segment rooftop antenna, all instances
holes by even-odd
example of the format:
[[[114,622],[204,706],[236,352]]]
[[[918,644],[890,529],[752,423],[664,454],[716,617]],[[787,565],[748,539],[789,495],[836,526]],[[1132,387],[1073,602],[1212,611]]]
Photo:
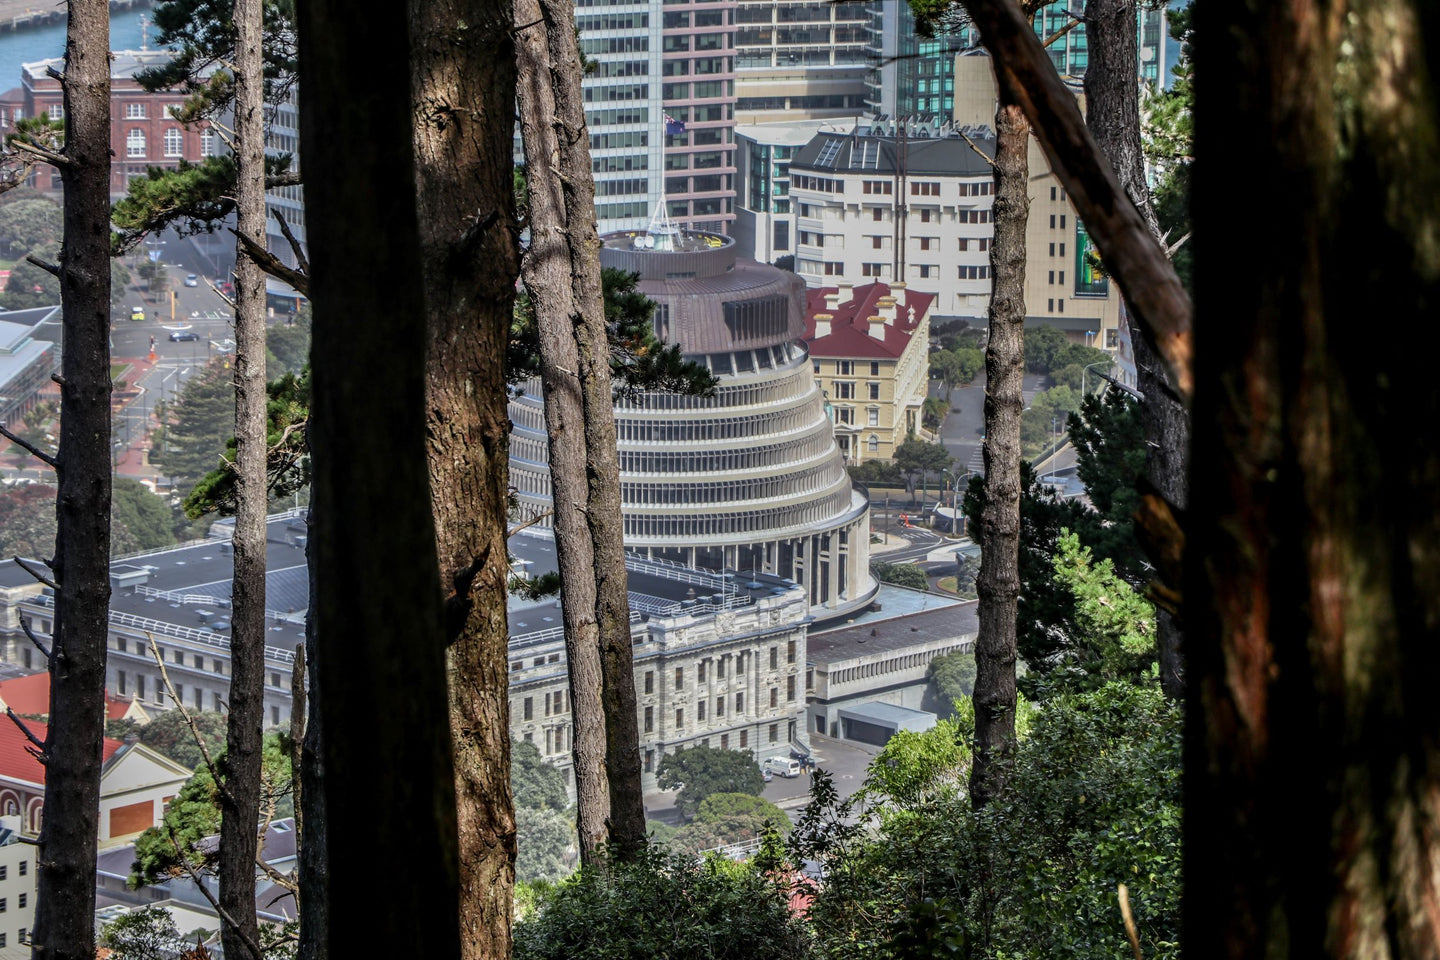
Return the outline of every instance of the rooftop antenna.
[[[147,17],[142,14],[140,20],[142,31],[142,39],[141,48],[142,52],[148,51],[148,34],[149,22]]]
[[[668,217],[666,196],[662,193],[653,213],[646,231],[649,241],[647,246],[658,251],[673,251],[676,247],[676,240],[681,232]]]

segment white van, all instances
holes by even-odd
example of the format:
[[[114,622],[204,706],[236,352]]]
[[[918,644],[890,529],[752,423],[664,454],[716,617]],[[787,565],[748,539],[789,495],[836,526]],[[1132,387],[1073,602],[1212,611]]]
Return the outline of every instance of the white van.
[[[765,762],[764,769],[775,775],[789,779],[797,777],[801,774],[802,770],[799,762],[792,758],[772,757]]]

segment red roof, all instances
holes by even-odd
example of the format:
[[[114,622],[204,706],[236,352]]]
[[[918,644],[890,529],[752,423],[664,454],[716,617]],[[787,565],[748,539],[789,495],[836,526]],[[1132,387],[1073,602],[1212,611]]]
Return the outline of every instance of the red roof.
[[[48,671],[38,673],[6,681],[0,683],[0,702],[22,715],[48,715],[50,696],[50,675]],[[122,719],[129,710],[133,701],[128,698],[113,697],[106,692],[107,719]]]
[[[807,291],[805,338],[813,357],[897,359],[910,343],[913,334],[937,296],[905,289],[895,305],[896,320],[886,323],[884,339],[870,336],[869,317],[880,314],[879,299],[893,295],[890,286],[878,281],[852,288],[852,298],[833,309],[827,308],[826,296],[839,293],[837,287],[815,288]],[[816,314],[831,313],[830,334],[815,338]]]
[[[9,717],[0,717],[0,777],[42,785],[45,781],[45,767],[25,749],[32,745]],[[122,741],[104,737],[102,755],[102,760],[107,761],[123,746]],[[25,721],[27,727],[35,736],[43,741],[47,735],[47,725],[38,721]]]

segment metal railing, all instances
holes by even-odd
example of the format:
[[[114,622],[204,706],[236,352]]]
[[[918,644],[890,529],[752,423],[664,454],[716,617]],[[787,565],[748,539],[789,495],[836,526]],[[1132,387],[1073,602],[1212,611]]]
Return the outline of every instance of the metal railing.
[[[216,633],[166,622],[121,611],[110,611],[109,618],[110,624],[204,645],[213,648],[229,651],[231,645],[229,639]],[[291,665],[295,659],[294,651],[265,645],[265,658],[278,664]],[[47,595],[40,595],[28,601],[47,608],[54,609],[54,598]]]

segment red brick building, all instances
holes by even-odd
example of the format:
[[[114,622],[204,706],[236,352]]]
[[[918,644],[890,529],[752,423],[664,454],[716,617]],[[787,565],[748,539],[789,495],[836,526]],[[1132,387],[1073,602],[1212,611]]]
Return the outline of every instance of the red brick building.
[[[171,113],[185,102],[183,94],[171,92],[149,93],[135,81],[135,73],[168,62],[170,51],[114,51],[111,78],[111,146],[112,152],[111,195],[124,195],[130,179],[145,176],[148,166],[175,168],[181,159],[194,163],[206,156],[219,154],[226,147],[207,121],[183,125]],[[47,69],[62,70],[64,60],[59,58],[21,65],[21,86],[0,96],[0,134],[12,128],[16,120],[45,113],[58,119],[64,106],[59,82],[47,73]],[[60,191],[59,173],[47,165],[40,165],[33,174],[30,184],[43,191]]]

